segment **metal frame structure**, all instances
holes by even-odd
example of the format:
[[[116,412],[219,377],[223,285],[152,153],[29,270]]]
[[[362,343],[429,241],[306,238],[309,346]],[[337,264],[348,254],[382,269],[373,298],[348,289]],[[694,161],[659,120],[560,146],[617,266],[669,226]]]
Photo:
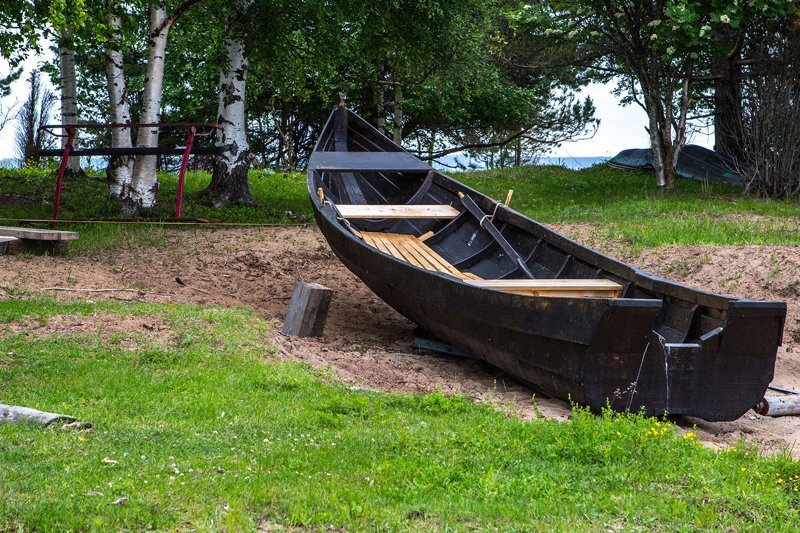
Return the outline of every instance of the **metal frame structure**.
[[[222,128],[219,124],[199,123],[143,123],[111,124],[90,123],[86,124],[57,124],[43,125],[38,129],[60,138],[67,138],[63,149],[38,151],[40,156],[62,156],[57,175],[53,214],[54,225],[59,219],[59,213],[62,194],[64,176],[69,157],[94,156],[155,155],[183,155],[179,173],[175,218],[180,220],[182,209],[185,175],[189,157],[193,151],[193,145],[196,137],[209,137]],[[126,128],[135,129],[148,127],[163,129],[184,129],[187,133],[185,148],[147,147],[79,149],[74,149],[74,141],[78,129],[99,129]],[[217,154],[221,152],[220,147],[202,147],[194,150],[195,154]],[[62,130],[64,133],[57,133],[56,130]]]

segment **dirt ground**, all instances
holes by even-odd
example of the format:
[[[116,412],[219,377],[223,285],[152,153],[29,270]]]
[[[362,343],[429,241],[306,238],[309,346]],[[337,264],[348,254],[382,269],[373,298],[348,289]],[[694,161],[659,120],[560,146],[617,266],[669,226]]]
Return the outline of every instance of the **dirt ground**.
[[[44,293],[67,299],[116,299],[166,303],[179,302],[248,307],[275,325],[272,337],[283,358],[304,361],[317,368],[331,369],[342,379],[356,386],[378,390],[409,392],[441,390],[449,394],[458,392],[480,401],[492,401],[498,407],[526,418],[542,416],[563,420],[569,416],[569,406],[563,401],[536,396],[533,403],[533,391],[495,368],[478,361],[419,352],[412,347],[414,325],[387,306],[337,260],[315,227],[287,227],[225,230],[163,230],[159,246],[143,246],[69,257],[0,256],[0,298]],[[554,227],[567,235],[659,275],[705,289],[755,298],[786,300],[789,307],[783,345],[779,351],[774,384],[800,390],[800,248],[783,246],[667,247],[632,255],[624,243],[603,242],[601,229],[587,224],[567,224]],[[151,319],[133,318],[114,320],[90,317],[55,317],[43,325],[34,320],[7,326],[1,335],[23,331],[37,337],[68,333],[100,333],[103,340],[113,340],[134,350],[145,343],[166,344],[171,336],[167,325]],[[800,456],[800,417],[768,418],[749,412],[736,422],[710,423],[693,419],[677,420],[687,428],[696,423],[699,436],[710,446],[726,445],[744,438],[757,441],[769,449],[788,448]],[[317,339],[288,338],[279,333],[294,283],[298,280],[320,283],[335,289],[324,337]],[[78,289],[127,289],[123,291],[92,292]]]

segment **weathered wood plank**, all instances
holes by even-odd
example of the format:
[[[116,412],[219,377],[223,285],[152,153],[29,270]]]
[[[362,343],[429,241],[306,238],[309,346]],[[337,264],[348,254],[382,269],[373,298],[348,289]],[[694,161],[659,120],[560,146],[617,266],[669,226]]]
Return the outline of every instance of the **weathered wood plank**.
[[[25,228],[0,226],[0,236],[5,237],[14,237],[18,239],[41,240],[49,241],[70,240],[75,240],[79,238],[79,233],[70,231],[64,231],[48,229]]]
[[[306,283],[299,280],[295,285],[286,316],[283,331],[284,335],[305,337],[322,335],[332,295],[331,289],[315,283]]]
[[[615,282],[605,279],[503,279],[499,280],[465,280],[469,284],[479,287],[531,295],[551,296],[606,297],[616,298],[621,294],[622,286]]]
[[[338,204],[337,209],[344,218],[349,219],[365,218],[370,219],[381,219],[385,218],[394,219],[451,219],[459,216],[459,211],[453,207],[448,205],[369,205],[347,204]]]
[[[354,152],[338,151],[337,145],[337,151],[321,152],[314,152],[308,167],[321,171],[356,172],[402,172],[406,171],[419,172],[431,171],[431,167],[408,152]]]
[[[47,426],[61,422],[74,422],[77,418],[67,415],[59,414],[40,411],[30,408],[0,404],[0,423],[23,423]]]

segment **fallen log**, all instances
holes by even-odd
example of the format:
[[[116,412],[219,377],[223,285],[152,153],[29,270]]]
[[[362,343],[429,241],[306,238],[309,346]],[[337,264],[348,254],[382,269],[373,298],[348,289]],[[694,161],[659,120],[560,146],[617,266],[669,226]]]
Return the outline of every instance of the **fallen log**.
[[[754,409],[759,414],[772,417],[800,415],[800,395],[787,395],[783,396],[773,395],[765,396]]]
[[[0,423],[24,423],[47,426],[61,422],[68,423],[76,421],[76,418],[68,415],[59,414],[40,411],[30,408],[0,404]]]

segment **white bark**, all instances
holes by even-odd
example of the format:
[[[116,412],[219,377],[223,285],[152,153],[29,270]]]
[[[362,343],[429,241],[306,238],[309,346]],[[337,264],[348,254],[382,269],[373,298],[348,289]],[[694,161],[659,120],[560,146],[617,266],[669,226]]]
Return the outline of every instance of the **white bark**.
[[[224,149],[217,160],[211,183],[207,190],[215,207],[232,201],[248,203],[254,202],[248,187],[247,176],[249,165],[249,147],[246,131],[245,93],[248,63],[245,54],[245,45],[238,36],[230,35],[225,41],[224,46],[228,66],[220,71],[220,84],[218,114],[218,123],[223,127],[218,133],[218,144]],[[251,0],[244,0],[239,3],[239,8],[243,13],[250,4]],[[291,139],[285,139],[286,149],[291,151]]]
[[[142,105],[139,121],[143,123],[160,123],[166,46],[170,25],[164,4],[162,0],[157,5],[151,4],[149,8],[150,16],[150,29],[148,51],[148,59]],[[141,208],[149,208],[155,205],[155,196],[158,185],[156,172],[157,166],[157,155],[137,156],[134,166],[130,189],[124,198],[127,211],[135,211]],[[158,128],[139,128],[137,138],[137,147],[156,147],[158,143]]]
[[[112,31],[111,39],[106,51],[106,73],[108,93],[110,105],[110,122],[116,124],[129,124],[131,120],[127,84],[123,68],[123,55],[119,48],[121,20],[119,16],[109,13],[108,24]],[[110,185],[110,196],[115,197],[120,197],[126,192],[131,183],[134,160],[133,156],[115,156],[111,158],[107,172]],[[112,148],[132,148],[131,132],[130,128],[111,128],[111,134]]]
[[[234,172],[235,167],[242,164],[248,165],[246,158],[249,150],[246,132],[245,97],[247,61],[244,52],[244,43],[231,39],[226,39],[225,47],[229,68],[221,70],[220,77],[220,94],[218,122],[222,127],[219,138],[224,150],[220,158],[220,162],[228,173]]]
[[[70,31],[65,31],[59,38],[59,51],[61,122],[66,125],[77,124],[78,119],[75,62],[75,56],[74,51],[70,45]],[[70,157],[66,169],[68,173],[80,173],[80,166],[79,157]],[[67,138],[61,137],[61,149],[66,146]],[[73,147],[78,148],[77,137],[73,140]]]

